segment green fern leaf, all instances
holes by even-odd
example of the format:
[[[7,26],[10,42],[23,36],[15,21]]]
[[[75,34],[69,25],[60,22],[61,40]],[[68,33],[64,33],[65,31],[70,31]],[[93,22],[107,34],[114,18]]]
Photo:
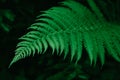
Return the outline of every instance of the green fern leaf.
[[[96,12],[94,13],[93,13],[87,8],[81,4],[77,2],[73,1],[65,1],[60,4],[62,5],[58,7],[54,7],[48,10],[43,12],[44,13],[38,16],[37,17],[36,22],[31,25],[28,29],[32,30],[25,35],[20,38],[21,42],[18,43],[17,48],[15,51],[15,56],[10,64],[10,66],[17,61],[31,55],[32,54],[33,56],[36,52],[36,50],[38,54],[42,53],[44,54],[49,46],[50,47],[52,48],[52,53],[51,51],[52,55],[55,51],[56,50],[58,55],[64,54],[64,58],[70,53],[71,60],[72,62],[74,58],[75,59],[77,64],[80,59],[81,59],[82,55],[82,48],[85,47],[85,48],[88,53],[91,65],[94,61],[94,65],[96,63],[98,58],[99,58],[102,64],[103,65],[105,61],[105,48],[107,49],[110,55],[117,60],[120,61],[120,47],[119,49],[120,43],[120,31],[119,33],[120,28],[118,26],[114,25],[110,25],[103,17],[101,19],[101,13],[97,9],[99,8],[92,9]],[[92,4],[94,3],[90,3],[90,5]],[[89,3],[90,0],[88,0]]]

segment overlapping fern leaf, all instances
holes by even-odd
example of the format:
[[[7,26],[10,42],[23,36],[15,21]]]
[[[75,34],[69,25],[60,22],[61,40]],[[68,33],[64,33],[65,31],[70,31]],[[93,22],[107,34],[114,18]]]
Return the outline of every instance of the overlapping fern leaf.
[[[117,60],[120,61],[120,33],[119,31],[120,29],[118,25],[115,25],[107,23],[105,20],[100,19],[99,15],[96,14],[92,12],[86,7],[79,3],[74,1],[65,1],[61,3],[61,6],[57,7],[53,7],[46,11],[43,11],[43,14],[39,15],[36,20],[37,21],[28,28],[32,31],[29,32],[25,35],[20,38],[21,42],[18,43],[17,48],[15,51],[15,56],[12,61],[10,65],[11,65],[15,62],[28,56],[33,55],[37,52],[39,54],[44,53],[50,46],[52,49],[52,53],[51,51],[52,55],[56,49],[57,54],[59,55],[64,54],[64,58],[66,58],[67,55],[70,54],[71,60],[71,62],[74,58],[76,60],[76,64],[81,58],[82,54],[82,49],[84,46],[86,50],[90,60],[90,63],[96,63],[97,59],[99,59],[103,65],[105,61],[105,48],[106,48],[110,55]]]

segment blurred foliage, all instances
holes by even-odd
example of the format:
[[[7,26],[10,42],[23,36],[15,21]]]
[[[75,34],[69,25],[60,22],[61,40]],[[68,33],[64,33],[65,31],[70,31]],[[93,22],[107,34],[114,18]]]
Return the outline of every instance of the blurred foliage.
[[[97,65],[95,66],[90,66],[87,60],[85,59],[84,58],[86,58],[86,55],[84,55],[83,60],[80,61],[78,65],[77,63],[76,65],[67,61],[67,59],[65,60],[63,60],[62,56],[60,56],[54,55],[54,56],[47,54],[48,53],[52,50],[50,49],[46,52],[46,54],[41,55],[37,55],[37,54],[33,57],[31,57],[21,60],[13,65],[9,70],[8,67],[8,66],[10,62],[14,55],[14,50],[19,37],[27,32],[26,30],[29,25],[34,21],[36,15],[38,15],[40,10],[41,11],[46,10],[53,6],[56,6],[58,2],[64,1],[62,0],[0,0],[0,45],[0,80],[120,80],[119,71],[120,73],[120,63],[117,62],[111,59],[107,56],[106,62],[104,66],[99,65],[99,61]],[[117,14],[118,16],[111,16],[111,14],[113,14],[115,8],[117,12],[120,13],[118,7],[115,7],[115,3],[113,4],[109,3],[110,0],[103,1],[105,0],[96,0],[96,2],[100,7],[104,14],[107,19],[108,17],[108,21],[112,22],[112,20],[116,17],[117,17],[116,21],[115,22],[119,23],[120,19],[119,14]],[[86,2],[82,0],[76,0],[78,1],[86,5]],[[107,11],[108,7],[110,10],[108,11],[112,11],[110,13],[108,12]],[[119,2],[116,3],[119,4],[120,4],[119,0],[114,0]],[[82,51],[85,53],[86,53],[84,50]],[[107,8],[104,7],[108,6],[107,7]]]
[[[15,16],[12,12],[12,11],[5,9],[2,10],[1,8],[0,13],[0,28],[4,30],[5,32],[9,32],[10,31],[10,27],[7,23],[7,21],[11,22],[11,24],[14,20]]]
[[[98,5],[105,16],[108,21],[113,23],[120,24],[120,14],[119,16],[120,12],[120,0],[113,0],[115,1],[109,0],[95,0]]]

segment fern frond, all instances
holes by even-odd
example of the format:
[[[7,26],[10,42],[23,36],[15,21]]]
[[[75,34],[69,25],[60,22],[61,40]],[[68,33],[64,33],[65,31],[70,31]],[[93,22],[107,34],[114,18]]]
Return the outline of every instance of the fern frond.
[[[102,64],[103,65],[105,61],[105,48],[108,50],[109,54],[117,60],[120,61],[120,52],[119,54],[120,48],[119,49],[120,43],[120,31],[119,33],[120,28],[115,26],[116,25],[109,25],[105,20],[105,19],[100,18],[98,14],[95,14],[93,13],[87,8],[81,4],[77,2],[73,1],[66,1],[61,3],[61,6],[57,7],[54,7],[48,10],[43,12],[44,13],[38,16],[37,17],[36,22],[31,25],[28,29],[32,30],[31,31],[27,33],[27,34],[20,38],[21,42],[18,43],[17,48],[15,51],[15,56],[12,61],[10,65],[10,66],[15,62],[28,56],[33,55],[36,53],[37,50],[38,54],[46,52],[46,51],[49,46],[52,48],[52,53],[51,51],[52,55],[55,51],[56,50],[58,55],[64,54],[64,58],[70,53],[71,60],[72,62],[74,58],[75,59],[77,64],[80,59],[81,59],[82,53],[82,49],[84,46],[88,54],[90,61],[91,65],[93,62],[96,63],[98,58],[99,58]]]

